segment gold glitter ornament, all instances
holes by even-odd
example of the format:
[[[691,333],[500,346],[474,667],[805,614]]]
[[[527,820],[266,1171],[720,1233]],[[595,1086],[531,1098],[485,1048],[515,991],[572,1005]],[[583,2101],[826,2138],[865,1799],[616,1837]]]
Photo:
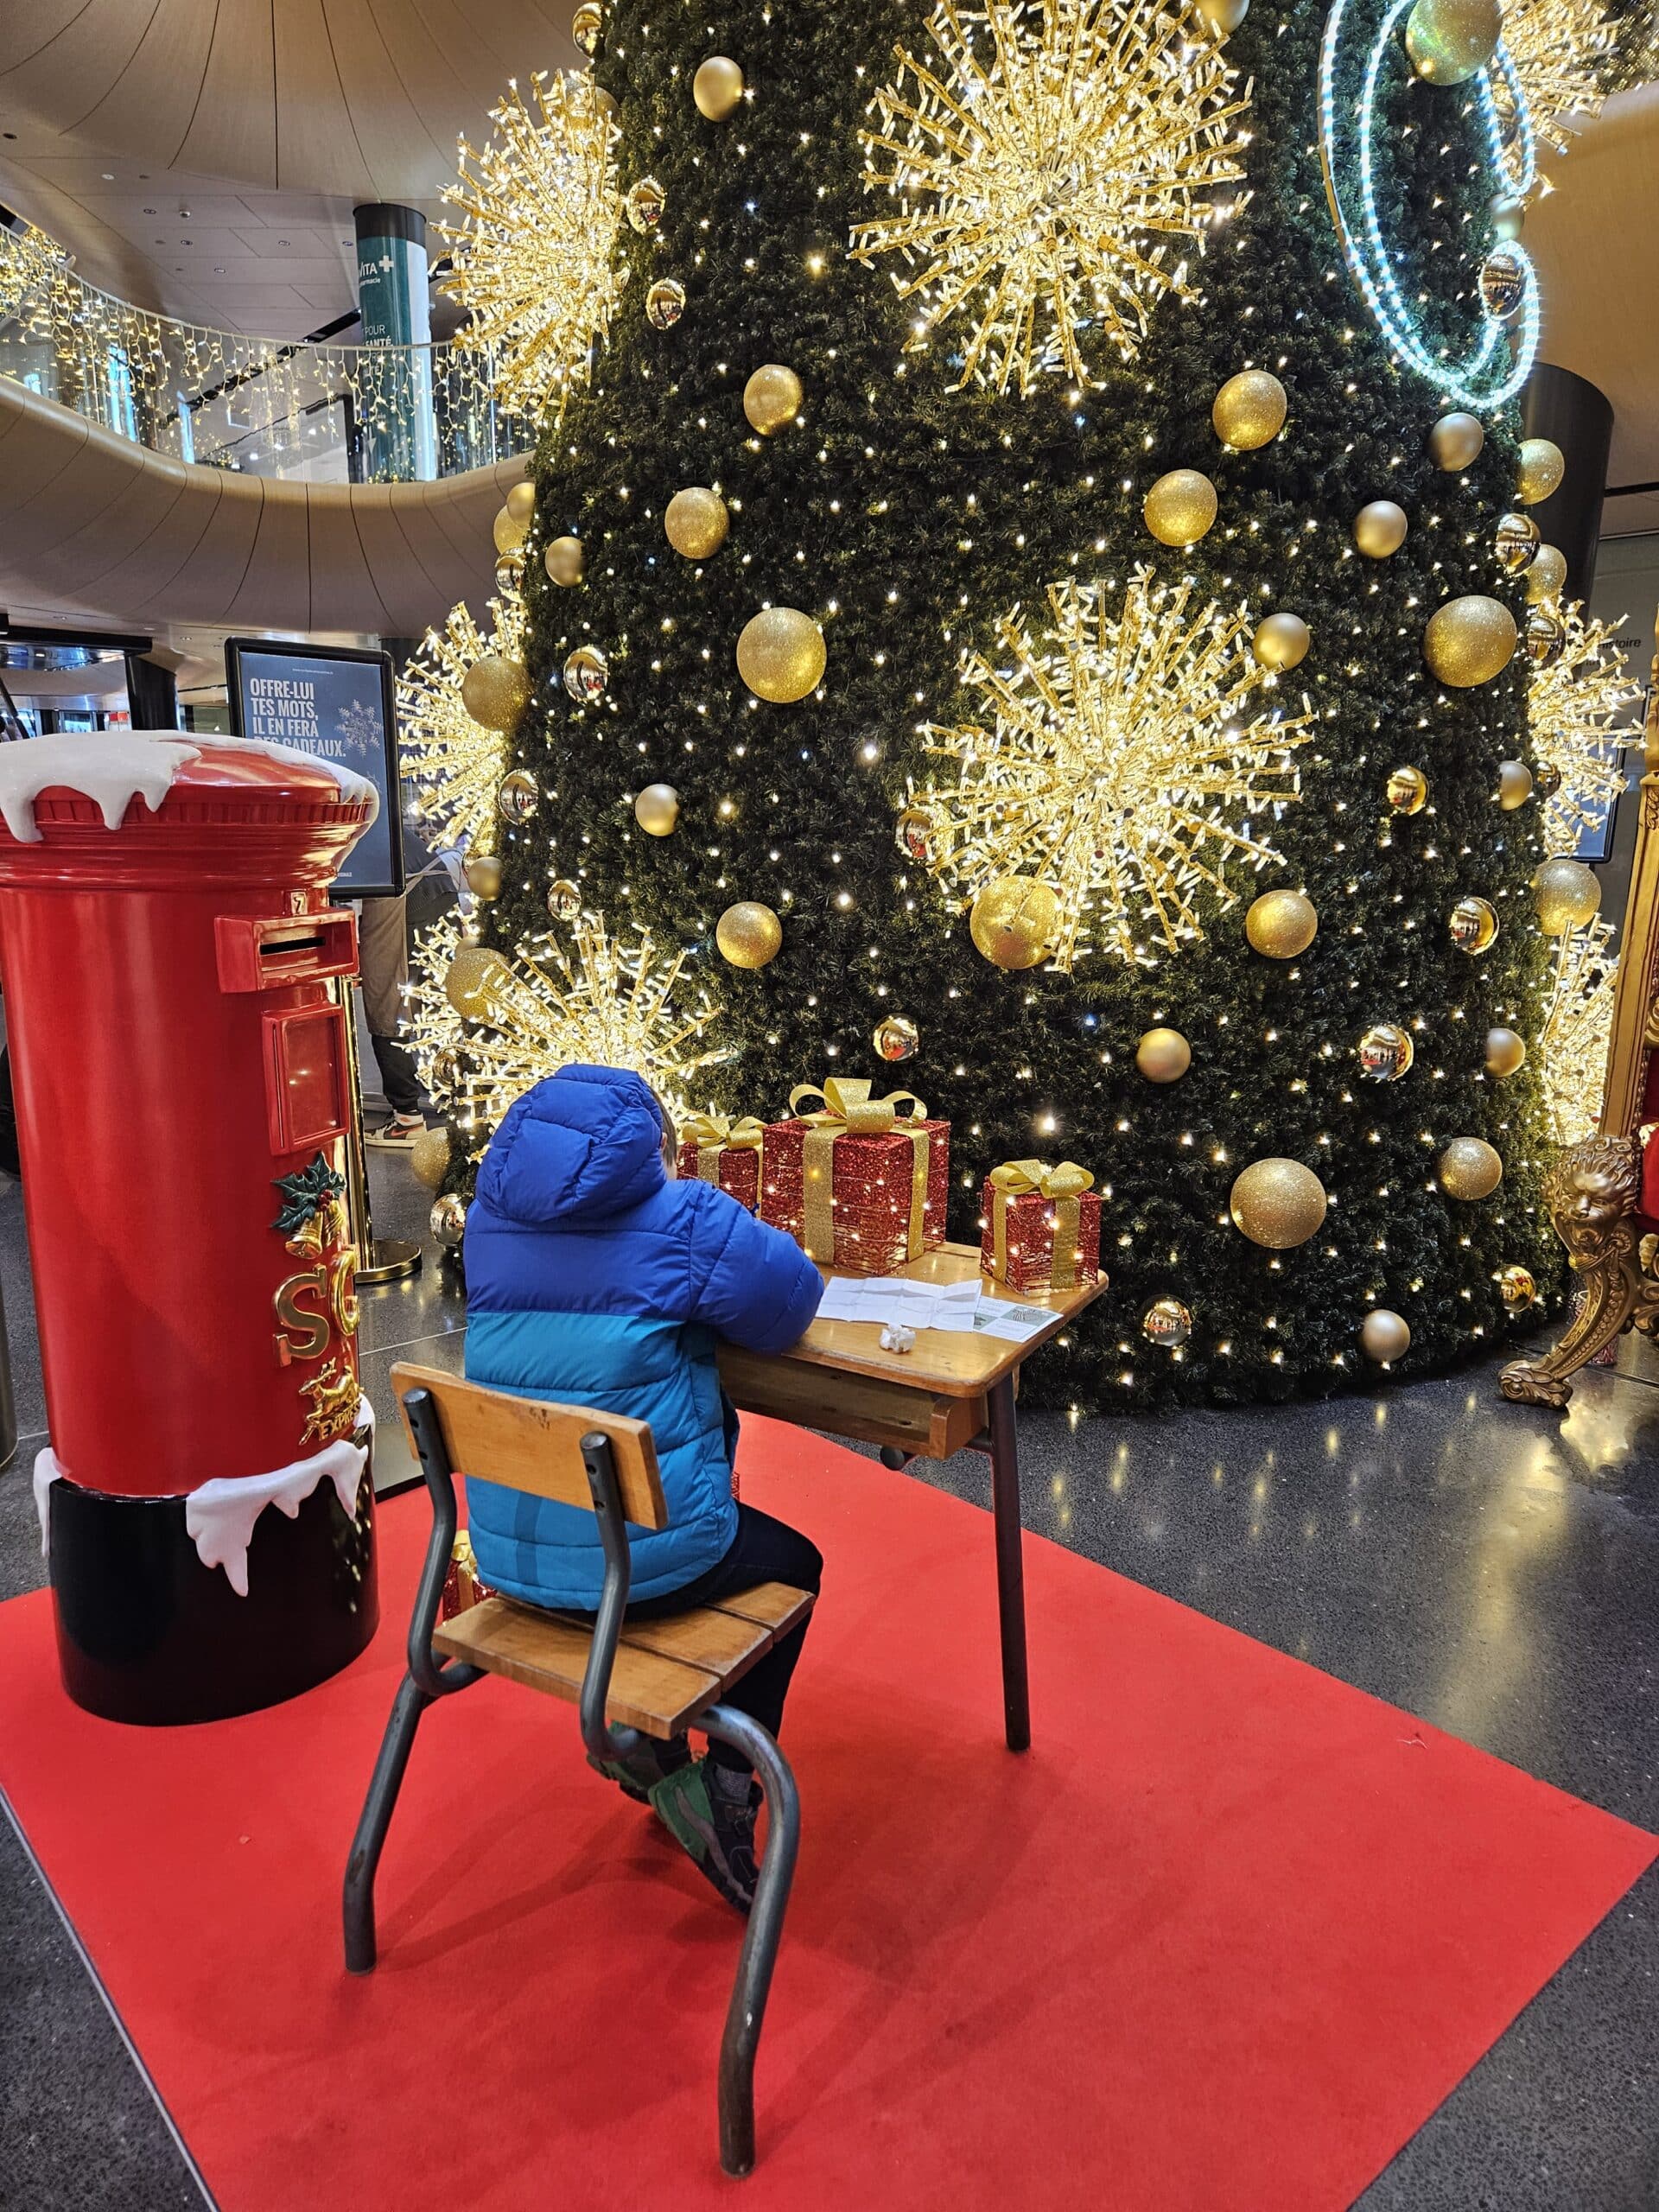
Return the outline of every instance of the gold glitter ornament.
[[[684,558],[698,561],[709,559],[724,543],[729,527],[729,512],[721,495],[705,486],[687,486],[674,494],[668,504],[664,519],[665,535],[671,547]]]
[[[497,810],[502,820],[518,825],[534,817],[539,805],[539,788],[531,772],[521,769],[512,772],[502,779],[497,796]]]
[[[1507,760],[1500,763],[1497,776],[1497,798],[1501,810],[1509,811],[1516,810],[1530,797],[1533,786],[1532,773],[1522,761]]]
[[[915,1022],[904,1015],[887,1015],[878,1023],[873,1033],[873,1045],[880,1059],[892,1064],[913,1057],[918,1047],[918,1031]]]
[[[1478,416],[1463,410],[1453,410],[1438,419],[1431,429],[1428,442],[1430,455],[1438,468],[1452,474],[1469,467],[1484,449],[1484,429]]]
[[[600,44],[603,30],[603,13],[596,0],[582,0],[572,16],[570,33],[573,41],[582,52],[591,58]]]
[[[1484,1044],[1484,1067],[1490,1075],[1501,1079],[1518,1071],[1527,1058],[1527,1043],[1516,1031],[1505,1027],[1495,1027],[1488,1031]]]
[[[1535,1300],[1536,1287],[1535,1277],[1528,1268],[1518,1263],[1511,1263],[1500,1269],[1496,1277],[1502,1300],[1507,1311],[1513,1314],[1526,1311]]]
[[[1389,1308],[1371,1308],[1362,1322],[1360,1332],[1361,1347],[1366,1357],[1376,1364],[1389,1365],[1402,1358],[1410,1347],[1411,1330],[1402,1317]]]
[[[779,916],[770,906],[757,901],[739,901],[728,907],[716,923],[715,943],[721,956],[736,968],[753,970],[765,967],[775,957],[783,944],[783,929]]]
[[[804,401],[804,389],[800,379],[792,369],[779,364],[767,364],[755,370],[746,384],[743,397],[744,412],[751,426],[762,435],[772,435],[797,418]]]
[[[1406,49],[1414,71],[1426,81],[1441,88],[1459,85],[1484,67],[1497,49],[1503,29],[1498,0],[1417,0],[1407,21]]]
[[[1452,688],[1467,689],[1491,681],[1509,665],[1519,639],[1514,616],[1504,603],[1484,594],[1471,594],[1452,598],[1437,608],[1426,626],[1423,643],[1424,659],[1437,680]]]
[[[1188,1040],[1177,1030],[1166,1027],[1156,1027],[1141,1034],[1136,1047],[1135,1065],[1143,1077],[1160,1085],[1178,1081],[1188,1071],[1192,1056]]]
[[[437,1192],[448,1171],[452,1154],[451,1141],[448,1129],[441,1125],[420,1131],[412,1140],[409,1154],[410,1166],[416,1181],[429,1190]]]
[[[1443,1148],[1437,1164],[1437,1180],[1446,1195],[1460,1201],[1471,1202],[1485,1198],[1497,1190],[1503,1179],[1503,1166],[1500,1156],[1491,1145],[1481,1139],[1465,1135],[1454,1138]]]
[[[665,331],[674,327],[681,318],[685,306],[686,296],[683,285],[675,279],[663,278],[653,282],[647,291],[645,303],[647,319],[656,330]]]
[[[575,649],[565,659],[562,671],[563,685],[568,696],[578,705],[594,705],[603,696],[608,683],[608,659],[600,648],[586,644]]]
[[[1146,1311],[1141,1322],[1142,1331],[1150,1342],[1162,1349],[1173,1350],[1185,1344],[1192,1333],[1192,1318],[1190,1310],[1176,1298],[1166,1296],[1157,1300]]]
[[[658,227],[666,207],[666,194],[661,184],[653,177],[647,176],[632,186],[624,197],[623,207],[629,226],[636,232],[643,234],[653,232]]]
[[[464,864],[464,874],[468,890],[480,900],[490,901],[499,897],[502,878],[501,861],[494,855],[468,855]]]
[[[1318,1175],[1301,1163],[1287,1158],[1269,1157],[1253,1161],[1235,1179],[1230,1196],[1230,1215],[1236,1227],[1250,1241],[1268,1249],[1286,1250],[1302,1245],[1318,1232],[1325,1217],[1328,1198]]]
[[[1524,440],[1520,447],[1516,498],[1523,506],[1538,504],[1550,497],[1560,486],[1565,475],[1565,460],[1560,448],[1548,439],[1535,437]]]
[[[509,505],[504,505],[496,513],[493,524],[493,534],[495,549],[499,555],[517,551],[523,546],[529,530],[529,518],[516,516]]]
[[[1374,1081],[1389,1083],[1401,1079],[1411,1070],[1414,1058],[1414,1046],[1408,1032],[1399,1024],[1386,1022],[1373,1025],[1360,1039],[1357,1050],[1362,1076]]]
[[[1247,451],[1263,448],[1280,434],[1287,417],[1287,400],[1284,387],[1276,378],[1263,370],[1240,371],[1226,381],[1218,391],[1212,405],[1212,424],[1218,437],[1231,449]]]
[[[674,833],[678,823],[681,802],[677,790],[667,783],[658,782],[645,786],[637,796],[633,803],[633,811],[639,825],[652,837],[664,838]]]
[[[440,1196],[430,1211],[429,1224],[432,1235],[438,1244],[445,1249],[457,1249],[463,1244],[467,1210],[465,1203],[455,1192]]]
[[[1185,468],[1166,473],[1154,484],[1145,499],[1143,512],[1147,529],[1166,545],[1185,549],[1201,540],[1213,524],[1218,510],[1217,494],[1211,480],[1199,471]]]
[[[700,114],[711,122],[722,123],[736,111],[745,95],[745,79],[740,66],[728,57],[710,56],[697,67],[691,86],[694,102]]]
[[[585,557],[581,540],[575,536],[564,535],[551,541],[543,551],[543,566],[550,581],[563,588],[570,588],[582,582],[585,570]]]
[[[757,613],[745,626],[735,645],[737,667],[742,680],[757,696],[774,703],[792,703],[810,696],[825,673],[827,653],[823,632],[810,616],[792,607],[774,607]]]
[[[1245,918],[1245,936],[1254,950],[1266,957],[1281,960],[1296,957],[1313,944],[1318,930],[1318,914],[1311,899],[1300,891],[1282,887],[1261,895],[1251,904]]]
[[[1555,855],[1543,861],[1532,877],[1531,887],[1540,927],[1547,936],[1555,937],[1585,925],[1598,914],[1601,898],[1600,881],[1588,866],[1567,855]]]
[[[1529,603],[1558,601],[1567,582],[1567,569],[1564,555],[1553,544],[1541,543],[1526,571],[1526,588]]]
[[[457,945],[443,975],[443,993],[450,1007],[462,1016],[474,1017],[483,1012],[507,972],[506,965],[499,954],[490,949],[463,942]]]
[[[1049,885],[1026,877],[999,877],[985,886],[974,899],[969,915],[969,934],[976,949],[995,966],[1020,971],[1035,965],[1047,957],[1059,921],[1059,900]]]
[[[579,887],[569,879],[556,879],[550,885],[546,896],[546,906],[550,917],[556,921],[567,922],[575,920],[582,911],[582,899]]]
[[[1537,524],[1529,516],[1511,511],[1502,516],[1495,536],[1494,545],[1500,567],[1508,574],[1516,574],[1525,569],[1535,556],[1540,543],[1540,532]]]
[[[1289,612],[1276,612],[1262,620],[1253,636],[1252,647],[1255,658],[1268,670],[1282,674],[1299,666],[1311,646],[1311,633],[1305,620]]]
[[[1385,789],[1388,804],[1395,812],[1411,817],[1421,811],[1427,801],[1428,790],[1427,779],[1421,770],[1412,766],[1402,766],[1391,772]]]
[[[1354,541],[1358,550],[1368,558],[1378,561],[1390,556],[1404,543],[1408,530],[1408,518],[1405,511],[1392,500],[1377,500],[1368,503],[1356,517],[1353,528]]]
[[[1500,928],[1496,909],[1484,899],[1471,896],[1458,901],[1448,920],[1448,929],[1452,943],[1461,950],[1473,957],[1484,953],[1496,939]]]
[[[510,732],[528,704],[531,693],[530,676],[524,662],[495,653],[484,654],[467,671],[461,686],[461,702],[473,720],[499,732]]]

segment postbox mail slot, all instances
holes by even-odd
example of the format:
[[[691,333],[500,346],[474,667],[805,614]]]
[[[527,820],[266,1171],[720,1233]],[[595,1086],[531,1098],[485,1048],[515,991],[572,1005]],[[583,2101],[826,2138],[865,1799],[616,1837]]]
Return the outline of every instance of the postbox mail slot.
[[[257,991],[298,982],[354,974],[357,967],[356,918],[343,908],[308,915],[273,917],[219,916],[215,921],[218,970],[221,989],[227,993]]]
[[[269,1133],[273,1154],[284,1154],[320,1147],[344,1134],[347,1122],[347,1053],[342,1008],[334,1004],[268,1013],[264,1018]]]

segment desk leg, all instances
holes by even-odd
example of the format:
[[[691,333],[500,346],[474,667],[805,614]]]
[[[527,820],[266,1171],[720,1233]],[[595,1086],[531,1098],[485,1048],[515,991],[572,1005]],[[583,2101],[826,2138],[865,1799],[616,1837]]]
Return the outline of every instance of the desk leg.
[[[1014,1381],[1012,1373],[990,1389],[988,1404],[1006,1734],[1009,1750],[1020,1752],[1030,1747],[1030,1727],[1020,1506]]]

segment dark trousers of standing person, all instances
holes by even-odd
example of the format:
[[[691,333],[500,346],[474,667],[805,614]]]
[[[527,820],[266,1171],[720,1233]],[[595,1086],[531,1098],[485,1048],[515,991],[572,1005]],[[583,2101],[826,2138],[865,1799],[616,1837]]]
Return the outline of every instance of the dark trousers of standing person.
[[[398,1119],[413,1122],[423,1117],[423,1102],[413,1053],[397,1038],[404,1015],[404,993],[409,979],[406,897],[363,899],[359,915],[359,982],[367,1026],[387,1104]]]

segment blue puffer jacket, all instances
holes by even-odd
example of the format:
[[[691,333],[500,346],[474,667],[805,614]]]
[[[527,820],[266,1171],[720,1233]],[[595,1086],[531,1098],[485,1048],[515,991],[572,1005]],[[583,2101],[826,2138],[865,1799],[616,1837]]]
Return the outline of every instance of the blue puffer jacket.
[[[764,1352],[784,1350],[804,1332],[823,1294],[822,1277],[797,1244],[707,1182],[671,1180],[661,1159],[661,1128],[652,1092],[636,1074],[576,1065],[539,1084],[510,1109],[483,1160],[464,1237],[468,1314],[465,1371],[469,1379],[525,1395],[623,1413],[651,1423],[670,1517],[662,1532],[631,1532],[633,1596],[645,1599],[677,1590],[711,1568],[731,1546],[737,1528],[730,1479],[737,1419],[721,1395],[714,1358],[719,1337]],[[545,1605],[594,1610],[600,1599],[604,1564],[594,1515],[476,1479],[467,1483],[470,1530],[481,1578],[505,1593]]]

